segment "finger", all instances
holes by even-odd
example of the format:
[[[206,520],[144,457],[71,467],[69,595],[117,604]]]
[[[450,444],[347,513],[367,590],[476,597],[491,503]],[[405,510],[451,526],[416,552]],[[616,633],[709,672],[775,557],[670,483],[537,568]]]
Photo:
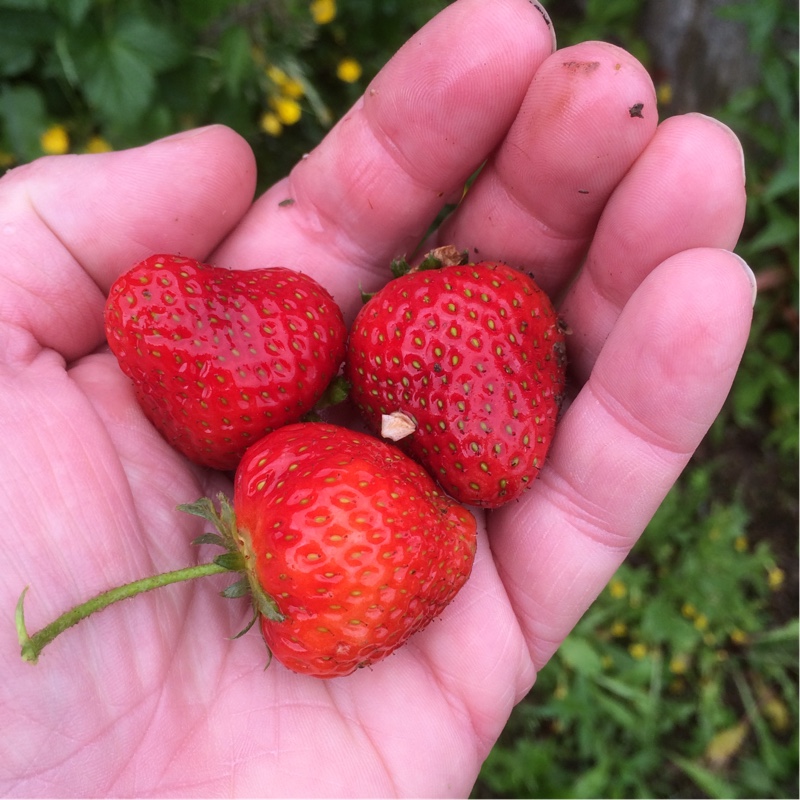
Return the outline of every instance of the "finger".
[[[562,305],[560,313],[573,332],[570,343],[571,372],[579,385],[586,379],[603,344],[625,304],[647,274],[662,261],[684,250],[699,247],[733,248],[741,231],[745,210],[744,166],[741,146],[731,130],[715,120],[695,113],[666,120],[614,193],[604,211],[582,271]]]
[[[526,0],[460,0],[445,9],[404,46],[371,83],[364,95],[326,137],[291,173],[258,201],[240,228],[215,255],[218,261],[245,266],[261,265],[265,258],[311,273],[331,291],[345,311],[353,311],[359,303],[358,284],[371,289],[386,281],[389,260],[414,251],[443,204],[499,143],[512,122],[537,67],[552,49],[552,33],[540,9]]]
[[[467,194],[461,206],[441,228],[436,237],[438,244],[454,243],[461,248],[469,248],[477,255],[501,260],[532,271],[543,288],[553,295],[568,281],[584,255],[609,196],[649,142],[657,126],[657,112],[652,81],[640,63],[623,49],[601,42],[587,42],[555,52],[540,66],[509,134]]]
[[[752,313],[754,282],[737,257],[724,251],[707,249],[682,252],[658,266],[633,294],[604,347],[589,380],[559,423],[549,459],[536,484],[520,503],[501,509],[489,519],[492,545],[498,567],[527,638],[536,667],[540,669],[608,581],[639,536],[715,418],[729,390],[746,342]]]
[[[243,139],[230,130],[219,126],[173,136],[140,148],[112,153],[45,158],[14,170],[0,180],[0,215],[4,219],[0,237],[0,294],[3,312],[0,321],[31,333],[39,346],[54,348],[69,361],[95,348],[103,340],[101,306],[111,282],[123,271],[153,252],[174,252],[202,258],[230,231],[252,201],[255,183],[254,157]]]

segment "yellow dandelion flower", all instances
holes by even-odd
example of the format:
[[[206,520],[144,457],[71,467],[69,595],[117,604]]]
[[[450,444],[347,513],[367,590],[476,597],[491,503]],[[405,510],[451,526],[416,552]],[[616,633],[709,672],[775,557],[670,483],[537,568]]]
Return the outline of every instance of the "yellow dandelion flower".
[[[288,78],[283,84],[281,88],[284,95],[291,98],[298,99],[302,97],[305,93],[304,85],[300,81],[293,78]]]
[[[746,552],[748,548],[748,541],[746,535],[738,535],[734,541],[734,549],[738,552]]]
[[[625,597],[627,593],[627,588],[621,580],[615,578],[610,581],[608,588],[611,595],[614,599],[620,599]]]
[[[271,136],[276,137],[282,133],[283,127],[281,121],[275,113],[271,112],[265,112],[261,117],[259,123],[261,130]]]
[[[362,74],[362,68],[359,62],[353,58],[348,57],[341,60],[337,67],[337,77],[341,80],[347,83],[353,83],[359,80]]]
[[[63,125],[57,124],[51,126],[42,133],[40,137],[40,143],[43,153],[50,155],[60,155],[68,152],[70,145],[68,133]]]
[[[685,674],[689,667],[690,663],[690,657],[686,654],[677,654],[670,659],[669,666],[670,672],[676,675],[681,675]]]
[[[283,69],[273,64],[272,64],[265,68],[265,73],[270,80],[279,87],[283,87],[286,82],[290,80],[289,77]]]
[[[783,570],[777,567],[773,567],[769,569],[767,578],[769,589],[776,590],[781,587],[785,579],[785,574]]]
[[[631,644],[628,649],[630,654],[633,658],[637,660],[641,660],[645,658],[648,653],[648,649],[646,644],[640,642]]]
[[[619,621],[615,621],[611,626],[610,631],[611,635],[617,638],[624,637],[627,633],[627,625],[623,622]]]
[[[702,614],[697,614],[694,620],[694,627],[699,631],[705,631],[708,627],[708,620],[707,616],[701,613]]]
[[[671,103],[673,96],[673,86],[668,82],[661,82],[657,88],[657,100],[659,104],[664,105]]]
[[[697,616],[697,612],[696,607],[692,604],[687,602],[682,605],[681,612],[684,617],[691,619]]]
[[[738,628],[734,628],[730,634],[730,641],[737,645],[742,645],[746,644],[750,640],[746,632]]]
[[[109,152],[113,150],[113,148],[109,142],[102,137],[97,135],[90,137],[86,145],[86,153],[98,153]]]
[[[336,17],[337,9],[335,0],[313,0],[310,4],[310,9],[311,15],[315,23],[319,25],[323,25],[331,22]]]
[[[272,97],[271,103],[280,122],[284,125],[292,125],[298,122],[302,114],[302,109],[299,103],[293,98],[282,96]]]

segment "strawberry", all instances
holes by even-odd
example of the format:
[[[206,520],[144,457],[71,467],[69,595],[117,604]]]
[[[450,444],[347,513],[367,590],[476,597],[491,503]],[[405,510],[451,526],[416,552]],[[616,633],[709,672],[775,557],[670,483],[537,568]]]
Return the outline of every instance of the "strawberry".
[[[448,493],[461,502],[491,508],[516,499],[532,483],[542,466],[553,437],[565,383],[565,332],[548,297],[529,276],[503,263],[451,264],[443,266],[435,254],[424,262],[426,268],[396,277],[364,304],[351,328],[344,372],[352,385],[351,396],[371,427],[400,442],[403,448],[420,461]]]
[[[168,442],[195,463],[219,469],[234,469],[248,446],[269,431],[295,421],[311,410],[339,369],[344,355],[346,329],[340,309],[326,290],[308,276],[279,266],[245,271],[223,269],[180,256],[156,254],[134,266],[113,284],[105,307],[105,325],[108,342],[123,371],[133,380],[136,396],[145,413]]]
[[[301,423],[275,431],[248,450],[236,474],[234,504],[237,526],[255,597],[267,592],[272,600],[266,606],[260,601],[262,634],[274,656],[290,669],[320,677],[340,676],[384,658],[432,621],[456,595],[471,571],[476,545],[476,523],[472,515],[440,492],[428,474],[398,449],[373,437],[328,424]]]
[[[41,650],[59,634],[96,611],[140,593],[182,581],[234,570],[245,574],[222,593],[232,599],[250,592],[265,640],[273,655],[291,670],[322,678],[340,677],[385,658],[431,622],[450,603],[470,575],[476,548],[476,522],[471,513],[443,494],[424,470],[397,448],[371,436],[329,424],[308,422],[288,425],[265,436],[248,449],[236,470],[233,503],[220,494],[219,511],[208,497],[178,508],[212,522],[220,532],[198,536],[195,543],[220,545],[227,550],[212,561],[139,580],[108,591],[73,608],[32,636],[25,629],[22,592],[16,611],[16,625],[23,659],[36,664]]]

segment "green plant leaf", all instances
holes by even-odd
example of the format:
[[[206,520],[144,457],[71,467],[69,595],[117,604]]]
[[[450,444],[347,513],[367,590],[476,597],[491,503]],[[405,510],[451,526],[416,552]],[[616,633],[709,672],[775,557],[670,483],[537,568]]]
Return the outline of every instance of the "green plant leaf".
[[[131,14],[123,16],[118,20],[114,33],[113,39],[117,47],[134,55],[154,73],[173,68],[183,60],[187,53],[186,45],[173,29],[164,22],[156,24],[142,17]]]
[[[245,29],[240,27],[231,27],[224,32],[221,39],[219,51],[220,64],[225,85],[229,92],[234,95],[239,92],[248,70],[253,64],[251,53],[252,43],[249,35]]]
[[[735,787],[697,762],[674,754],[670,760],[677,766],[707,795],[712,798],[719,798],[723,800],[727,798],[738,798],[739,794]]]
[[[27,85],[11,86],[4,83],[0,89],[0,116],[6,136],[15,153],[26,160],[31,160],[41,154],[38,135],[45,129],[47,122],[45,104],[42,94],[38,89]]]
[[[577,673],[585,675],[596,675],[602,671],[602,664],[600,656],[587,640],[572,636],[564,641],[559,651],[560,659]]]

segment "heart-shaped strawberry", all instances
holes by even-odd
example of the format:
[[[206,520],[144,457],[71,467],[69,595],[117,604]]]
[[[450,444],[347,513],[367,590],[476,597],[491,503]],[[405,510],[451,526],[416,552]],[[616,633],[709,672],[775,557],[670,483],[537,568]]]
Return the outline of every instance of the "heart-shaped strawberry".
[[[172,446],[198,464],[219,469],[235,469],[246,448],[270,430],[298,420],[313,408],[337,373],[344,356],[346,330],[341,311],[327,291],[309,276],[280,267],[233,271],[176,255],[156,254],[134,266],[113,284],[105,307],[105,325],[108,342],[123,371],[133,380],[137,399],[150,420]]]

